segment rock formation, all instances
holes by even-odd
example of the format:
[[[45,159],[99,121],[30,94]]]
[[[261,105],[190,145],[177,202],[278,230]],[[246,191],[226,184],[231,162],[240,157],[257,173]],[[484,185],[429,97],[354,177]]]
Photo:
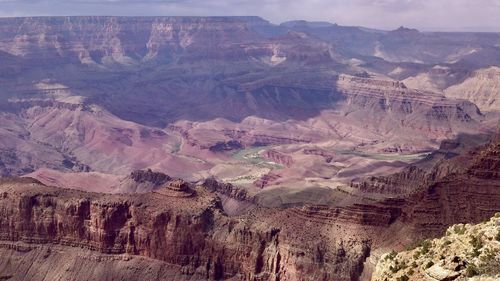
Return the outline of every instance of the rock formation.
[[[25,278],[27,273],[15,270],[21,266],[16,260],[33,260],[44,265],[36,256],[47,255],[46,263],[51,261],[51,250],[83,248],[94,256],[110,255],[114,263],[129,259],[140,264],[143,257],[167,263],[168,274],[182,273],[181,278],[264,280],[355,280],[360,276],[365,261],[372,252],[375,257],[380,249],[396,248],[415,239],[440,235],[451,224],[485,219],[500,211],[499,179],[497,173],[485,172],[498,165],[499,138],[492,138],[489,143],[464,154],[470,164],[457,172],[427,180],[421,186],[405,196],[380,199],[359,198],[354,194],[337,195],[339,202],[328,205],[291,206],[284,209],[271,209],[256,207],[233,218],[226,215],[220,199],[213,191],[239,201],[249,198],[230,185],[219,183],[213,179],[206,180],[203,186],[192,186],[181,180],[170,180],[161,188],[151,193],[120,195],[108,195],[48,187],[30,179],[4,179],[0,185],[2,212],[0,223],[0,237],[4,246],[1,251],[17,258],[10,261],[7,272],[16,278]],[[166,179],[163,175],[147,171],[133,173],[138,179]],[[452,158],[441,161],[439,166],[456,160]],[[68,275],[77,269],[70,267]],[[92,276],[103,277],[92,271]],[[405,185],[404,179],[398,184]]]
[[[445,236],[437,239],[421,241],[410,246],[408,250],[399,253],[393,252],[383,255],[378,264],[372,280],[436,280],[440,281],[453,280],[468,280],[473,277],[480,280],[498,280],[500,276],[500,269],[498,265],[500,261],[500,213],[490,219],[477,225],[459,224],[449,227]]]
[[[93,251],[98,261],[103,254],[114,267],[114,261],[121,263],[130,259],[129,265],[133,266],[144,257],[168,263],[167,268],[175,268],[184,274],[184,279],[208,279],[217,280],[231,278],[242,280],[332,280],[350,280],[359,274],[360,265],[370,249],[362,240],[347,240],[331,237],[328,242],[301,238],[293,227],[273,218],[271,210],[261,210],[251,216],[234,219],[226,217],[223,213],[218,198],[200,188],[196,188],[196,195],[188,197],[166,195],[161,192],[132,195],[106,195],[67,190],[47,187],[29,179],[6,179],[0,185],[1,193],[2,215],[0,221],[1,252],[20,257],[20,261],[31,259],[41,251],[45,253],[45,262],[54,261],[59,255],[50,253],[62,249],[67,252],[77,248]],[[12,274],[13,278],[22,279],[31,276],[37,280],[48,280],[52,275],[37,275],[36,270],[28,272],[15,270],[23,265],[15,260],[10,260],[2,274]],[[300,235],[320,235],[321,223],[312,223],[311,228]],[[180,193],[185,191],[185,183],[177,181],[169,185]],[[74,280],[85,280],[89,275],[104,277],[91,269],[89,274],[76,276]],[[65,278],[78,268],[71,265]],[[134,275],[123,277],[127,280],[132,280]]]
[[[496,111],[500,110],[500,97],[498,96],[500,92],[500,68],[496,66],[489,67],[491,68],[481,69],[476,71],[461,83],[451,86],[444,91],[445,95],[449,97],[468,100],[474,103],[483,111]]]
[[[48,17],[0,18],[0,175],[27,177],[0,179],[0,279],[17,280],[264,280],[356,280],[367,276],[382,252],[401,248],[414,240],[442,235],[450,224],[481,221],[500,211],[500,139],[490,137],[499,119],[495,99],[498,81],[494,65],[499,65],[498,34],[421,32],[406,28],[388,32],[330,24],[299,21],[276,25],[256,17]],[[432,276],[440,276],[442,270],[436,267]]]

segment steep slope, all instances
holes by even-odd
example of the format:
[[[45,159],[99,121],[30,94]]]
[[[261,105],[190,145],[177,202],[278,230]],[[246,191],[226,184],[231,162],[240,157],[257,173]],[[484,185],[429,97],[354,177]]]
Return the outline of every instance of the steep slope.
[[[29,130],[27,130],[27,123],[14,114],[4,113],[0,113],[0,123],[2,124],[0,128],[0,175],[4,176],[13,175],[17,175],[29,173],[39,168],[44,167],[66,171],[80,171],[86,169],[85,165],[77,162],[71,156],[67,155],[48,145],[31,139]]]
[[[500,138],[498,134],[486,144],[471,147],[453,152],[438,151],[425,160],[410,167],[399,173],[389,176],[372,178],[360,185],[354,184],[354,188],[362,190],[364,194],[384,194],[389,198],[404,198],[402,209],[401,219],[405,225],[406,231],[412,234],[397,242],[404,245],[412,240],[442,234],[448,225],[459,223],[478,222],[494,215],[500,207],[500,176],[499,172],[500,162]]]
[[[460,83],[470,75],[470,74],[467,68],[447,64],[449,65],[436,65],[428,69],[413,76],[408,77],[404,77],[405,79],[401,81],[406,85],[411,88],[432,91],[437,92],[441,92],[449,87]],[[409,70],[400,68],[400,70],[403,74]],[[393,74],[397,74],[397,71],[395,70]]]
[[[327,191],[334,185],[344,185],[356,177],[384,175],[399,171],[439,146],[440,141],[464,133],[487,133],[498,117],[481,113],[473,103],[448,98],[435,92],[408,88],[405,84],[387,78],[386,74],[402,68],[402,73],[389,76],[397,79],[432,68],[426,64],[441,55],[447,59],[456,51],[460,53],[469,45],[488,46],[495,43],[496,34],[432,34],[403,29],[393,32],[384,32],[320,23],[297,22],[276,26],[257,17],[32,17],[0,19],[0,57],[5,64],[0,65],[0,108],[4,114],[8,128],[0,131],[2,155],[0,167],[3,174],[18,175],[29,174],[53,185],[86,188],[110,192],[108,181],[121,179],[134,170],[148,168],[193,181],[213,176],[230,183],[241,185],[255,193],[284,185],[292,189],[321,188]],[[371,54],[377,45],[397,61],[402,61],[406,55],[425,63],[389,62]],[[462,68],[453,65],[450,71],[437,68],[429,73],[440,81],[462,69],[467,72],[469,68],[464,64]],[[402,50],[417,41],[419,50]],[[383,42],[394,42],[393,49]],[[429,51],[425,44],[436,46]],[[79,175],[80,170],[93,173]]]
[[[156,192],[138,195],[105,195],[72,191],[47,187],[27,179],[23,180],[3,180],[1,187],[3,213],[0,222],[1,251],[22,260],[8,259],[1,274],[9,274],[16,279],[32,277],[36,280],[48,280],[60,272],[42,274],[44,266],[26,272],[17,269],[22,267],[22,262],[33,258],[41,251],[46,251],[44,264],[52,262],[59,258],[58,249],[73,252],[69,247],[77,247],[96,252],[95,256],[99,259],[100,253],[108,255],[108,261],[117,260],[119,264],[129,255],[136,256],[131,258],[131,265],[142,256],[171,264],[185,275],[184,279],[205,279],[216,280],[232,278],[239,280],[269,279],[292,280],[350,280],[358,275],[360,265],[368,250],[366,243],[354,237],[346,240],[332,236],[322,241],[316,239],[304,240],[304,236],[321,237],[322,223],[311,223],[311,229],[297,233],[296,222],[280,223],[271,213],[282,217],[287,214],[279,211],[261,210],[249,216],[232,219],[223,215],[218,198],[199,188],[192,189],[186,183],[172,184]],[[91,271],[80,276],[75,276],[76,280],[86,280],[90,276],[102,277],[108,273]],[[74,275],[78,268],[72,265],[72,260],[62,278]],[[125,280],[132,280],[134,275],[124,276]]]
[[[310,74],[291,77],[276,76],[247,80],[236,79],[225,82],[237,88],[237,93],[245,102],[240,106],[253,108],[258,112],[264,112],[270,118],[248,117],[238,122],[219,118],[205,122],[179,121],[163,129],[156,128],[121,119],[101,106],[92,103],[92,98],[77,95],[79,90],[48,80],[35,83],[36,94],[29,98],[10,98],[6,103],[19,129],[26,132],[26,140],[33,144],[42,144],[62,155],[63,159],[44,165],[32,163],[37,157],[29,158],[14,147],[10,148],[20,161],[10,164],[9,174],[23,174],[44,167],[65,172],[86,171],[108,174],[98,176],[109,179],[125,175],[136,169],[150,168],[176,176],[197,180],[212,175],[219,177],[221,169],[227,170],[226,175],[232,174],[224,164],[230,163],[235,173],[229,180],[250,176],[249,183],[259,182],[261,177],[280,178],[284,179],[274,184],[303,181],[305,177],[324,179],[360,176],[372,170],[374,174],[395,171],[418,157],[420,153],[434,149],[439,141],[466,132],[488,131],[488,125],[483,123],[484,117],[472,103],[448,99],[436,93],[407,89],[405,85],[395,81],[343,75],[322,74],[321,80]],[[284,146],[280,151],[287,159],[296,158],[293,165],[288,163],[283,170],[278,165],[265,168],[251,167],[244,161],[232,161],[234,150]],[[86,175],[66,175],[48,169],[31,174],[44,182],[60,186],[80,186],[92,178],[84,179]],[[325,107],[318,114],[303,121],[294,119],[281,120],[282,110],[275,108],[283,103],[294,108],[295,117]],[[303,150],[321,149],[334,156],[329,162],[304,155]],[[271,90],[279,97],[266,104]],[[181,110],[195,114],[199,112],[188,106]],[[210,112],[216,117],[219,111],[211,107]],[[402,160],[398,162],[400,152],[414,156],[401,156]],[[261,91],[266,93],[263,100],[259,98]],[[24,165],[34,166],[24,172]],[[289,94],[298,99],[286,99]],[[156,107],[156,102],[144,100]],[[165,110],[177,106],[170,104]],[[57,176],[65,179],[57,182]],[[76,183],[68,182],[73,177]],[[235,110],[240,114],[245,110]],[[310,96],[306,98],[299,93]]]
[[[44,271],[45,265],[58,259],[60,250],[74,253],[75,249],[83,247],[83,255],[98,257],[107,254],[110,268],[120,268],[124,259],[141,265],[143,256],[167,263],[165,274],[183,273],[180,279],[223,279],[234,278],[238,280],[270,279],[291,280],[356,280],[364,268],[370,269],[369,264],[362,265],[368,257],[376,261],[381,252],[390,249],[400,249],[418,239],[441,235],[447,227],[455,223],[480,221],[500,211],[500,183],[499,164],[500,138],[496,137],[488,144],[464,154],[461,159],[445,159],[438,165],[446,166],[449,161],[463,161],[468,165],[441,177],[424,176],[420,185],[407,195],[381,197],[375,194],[358,194],[354,188],[332,194],[332,200],[323,204],[290,204],[285,208],[271,209],[254,207],[233,217],[227,216],[217,195],[221,194],[233,199],[259,202],[259,197],[252,199],[251,195],[236,192],[232,186],[208,180],[201,186],[194,186],[180,180],[169,180],[163,175],[147,171],[132,174],[130,178],[137,182],[160,183],[161,187],[150,193],[122,195],[108,195],[48,187],[29,179],[3,179],[0,186],[1,200],[0,237],[4,246],[0,252],[11,257],[1,273],[21,280],[31,275],[54,277]],[[39,270],[15,270],[28,261],[40,264]],[[53,272],[67,278],[76,272],[71,260],[66,273]],[[102,273],[91,270],[88,274],[77,278],[85,279],[89,276],[103,277]],[[397,184],[404,186],[408,177],[403,177]],[[45,256],[45,262],[40,261],[39,256]]]
[[[483,111],[500,111],[500,67],[493,66],[493,67],[482,69],[476,71],[461,83],[447,88],[444,92],[446,96],[451,98],[468,100],[474,103]]]

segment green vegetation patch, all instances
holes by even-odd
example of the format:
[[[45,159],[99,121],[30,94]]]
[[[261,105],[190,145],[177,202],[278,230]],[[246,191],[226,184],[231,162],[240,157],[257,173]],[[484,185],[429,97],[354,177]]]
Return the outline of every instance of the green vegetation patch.
[[[272,147],[252,147],[250,148],[242,149],[235,152],[231,155],[232,158],[245,163],[261,167],[273,169],[282,169],[283,167],[282,165],[275,163],[261,157],[260,157],[259,153],[264,150],[271,148]]]

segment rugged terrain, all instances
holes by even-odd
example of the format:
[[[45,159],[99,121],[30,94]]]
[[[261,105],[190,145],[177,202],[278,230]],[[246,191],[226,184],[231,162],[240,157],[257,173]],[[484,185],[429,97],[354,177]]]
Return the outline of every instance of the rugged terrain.
[[[498,280],[500,276],[500,235],[500,214],[496,214],[492,219],[476,225],[460,224],[449,227],[444,237],[431,240],[424,240],[411,246],[409,250],[400,253],[392,252],[382,256],[372,280]]]
[[[500,173],[500,138],[496,137],[489,142],[460,155],[438,161],[431,160],[442,152],[437,152],[428,160],[441,167],[452,167],[456,161],[468,161],[460,169],[437,178],[432,168],[428,174],[421,174],[421,184],[405,196],[386,198],[379,197],[377,192],[357,193],[356,189],[331,195],[331,201],[326,204],[291,205],[287,208],[266,208],[259,204],[259,200],[231,185],[218,183],[213,178],[195,185],[150,171],[133,172],[128,178],[139,186],[158,184],[156,191],[132,195],[109,195],[48,187],[33,179],[25,178],[3,179],[0,185],[2,212],[0,223],[2,246],[2,275],[19,281],[31,277],[49,281],[54,278],[100,278],[122,276],[126,281],[142,274],[154,274],[160,278],[176,278],[190,280],[232,278],[236,280],[351,280],[368,276],[380,254],[389,249],[400,249],[419,239],[442,235],[448,226],[455,223],[482,221],[500,210]],[[125,272],[115,273],[95,268],[85,275],[79,275],[80,270],[91,267],[92,261],[104,261],[115,270],[122,268]],[[46,265],[61,259],[67,251],[64,270],[48,271]],[[228,215],[234,210],[227,200],[250,204],[243,213]],[[403,176],[397,184],[402,187],[411,184],[411,176]],[[148,267],[141,267],[146,257],[155,261]],[[413,174],[414,168],[409,168],[401,173]],[[25,268],[25,263],[41,265],[36,267]],[[75,266],[82,261],[83,267]],[[370,188],[376,190],[380,184]]]
[[[61,171],[102,173],[104,177],[122,177],[137,169],[150,168],[195,181],[211,176],[252,188],[264,180],[269,187],[279,177],[278,184],[318,186],[326,179],[344,182],[355,176],[385,174],[393,172],[438,147],[440,141],[464,133],[488,132],[499,117],[479,111],[495,100],[495,77],[480,71],[498,58],[499,35],[494,33],[474,34],[423,33],[403,28],[391,32],[366,30],[361,28],[293,22],[275,25],[257,17],[35,17],[31,18],[4,18],[0,20],[1,90],[0,94],[1,146],[0,172],[4,175],[44,175],[48,177]],[[233,155],[247,155],[245,148],[265,156],[272,149],[294,160],[283,167],[268,158],[272,165],[256,165]],[[427,88],[411,82],[411,78],[426,74],[437,79],[445,79],[444,86]],[[471,88],[469,95],[454,94],[453,87]],[[326,162],[318,154],[338,156]],[[436,63],[444,64],[450,71],[441,71]],[[480,87],[467,86],[479,79]],[[309,178],[318,184],[305,182],[302,178]],[[479,57],[468,63],[472,54]],[[227,163],[236,169],[225,169]]]
[[[133,280],[135,276],[156,269],[156,279],[177,276],[182,279],[195,280],[234,278],[238,280],[330,280],[335,277],[341,280],[350,280],[358,275],[363,261],[370,251],[365,241],[355,235],[348,239],[325,234],[329,231],[321,223],[309,222],[311,228],[297,231],[299,220],[292,219],[285,222],[279,219],[289,215],[287,211],[271,210],[256,210],[250,214],[240,217],[230,218],[224,215],[219,198],[201,187],[192,188],[185,182],[173,181],[155,192],[138,195],[106,195],[46,187],[35,181],[15,179],[2,181],[2,215],[1,224],[2,254],[2,277],[18,279],[51,280],[55,278],[86,280],[92,275],[100,279],[107,275],[117,277],[108,272],[99,272],[100,268],[90,270],[90,274],[78,275],[86,267],[72,266],[82,259],[84,264],[102,260],[113,266],[119,262],[127,273],[119,273],[127,280]],[[26,269],[24,263],[45,264],[55,262],[60,259],[61,252],[73,252],[72,248],[82,248],[84,253],[74,256],[70,254],[63,270],[48,271],[44,266]],[[144,261],[142,257],[156,260],[151,266],[140,268]],[[161,260],[167,269],[160,270],[156,267]]]
[[[498,72],[500,61],[500,33],[431,33],[403,27],[390,31],[297,21],[275,25],[257,17],[31,17],[0,18],[0,175],[7,178],[0,181],[0,256],[0,279],[18,280],[159,279],[192,280],[217,279],[252,280],[368,280],[380,255],[391,250],[401,250],[416,240],[442,235],[450,224],[478,222],[500,211],[500,140],[496,133],[500,118]],[[64,264],[55,271],[51,264]]]

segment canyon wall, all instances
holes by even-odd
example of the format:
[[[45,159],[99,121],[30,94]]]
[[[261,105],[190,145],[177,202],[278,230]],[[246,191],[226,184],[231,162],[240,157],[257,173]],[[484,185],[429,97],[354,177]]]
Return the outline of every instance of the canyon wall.
[[[73,248],[81,248],[108,255],[129,255],[145,257],[175,265],[186,275],[201,279],[277,280],[350,280],[359,274],[361,264],[370,249],[363,241],[344,241],[342,237],[335,238],[335,244],[317,240],[299,241],[297,237],[286,235],[296,231],[281,224],[270,224],[268,215],[272,215],[268,210],[254,214],[263,217],[228,218],[222,213],[219,198],[197,187],[195,195],[184,197],[161,191],[137,195],[104,195],[46,187],[37,182],[26,179],[3,180],[0,187],[2,211],[0,222],[0,238],[10,251],[18,244],[67,246]],[[313,231],[320,231],[319,227],[313,227]],[[177,189],[175,194],[185,192]],[[17,249],[22,252],[24,248]]]

